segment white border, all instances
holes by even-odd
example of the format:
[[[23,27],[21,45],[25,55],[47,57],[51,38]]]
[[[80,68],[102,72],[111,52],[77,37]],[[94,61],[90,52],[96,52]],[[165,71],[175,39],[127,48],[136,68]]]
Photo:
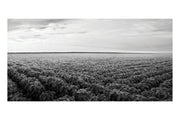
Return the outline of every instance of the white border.
[[[128,119],[132,120],[136,119],[141,120],[168,120],[172,119],[173,120],[180,119],[179,112],[179,101],[180,103],[179,88],[180,82],[178,72],[179,74],[179,67],[180,60],[179,53],[180,49],[179,44],[180,34],[178,34],[180,30],[180,23],[179,25],[180,18],[178,15],[179,7],[178,0],[175,3],[175,0],[129,0],[62,0],[28,0],[30,1],[22,0],[5,0],[0,2],[0,43],[0,57],[1,55],[0,64],[0,73],[1,77],[0,84],[0,119],[2,120],[6,119],[7,120],[33,120],[68,119],[72,120],[76,119],[81,120],[92,120],[96,119],[100,120],[109,119]],[[159,18],[173,18],[173,102],[7,102],[7,18],[92,18]]]

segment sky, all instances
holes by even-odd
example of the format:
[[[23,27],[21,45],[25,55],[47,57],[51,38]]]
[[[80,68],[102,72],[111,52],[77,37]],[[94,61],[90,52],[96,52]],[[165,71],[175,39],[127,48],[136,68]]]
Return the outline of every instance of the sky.
[[[8,19],[8,52],[172,52],[172,19]]]

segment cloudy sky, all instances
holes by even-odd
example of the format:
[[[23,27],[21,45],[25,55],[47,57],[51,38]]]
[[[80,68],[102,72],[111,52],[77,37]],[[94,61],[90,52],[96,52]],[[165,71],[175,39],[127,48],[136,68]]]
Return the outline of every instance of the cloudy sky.
[[[8,51],[11,52],[89,52],[96,52],[94,51],[103,52],[164,52],[172,52],[172,19],[8,19]]]

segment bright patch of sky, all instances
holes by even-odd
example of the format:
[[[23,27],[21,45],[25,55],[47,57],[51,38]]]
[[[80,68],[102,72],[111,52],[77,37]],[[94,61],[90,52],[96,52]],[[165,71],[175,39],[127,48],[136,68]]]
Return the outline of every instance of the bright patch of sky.
[[[8,51],[11,52],[125,52],[123,51],[132,52],[172,52],[172,19],[8,19]]]

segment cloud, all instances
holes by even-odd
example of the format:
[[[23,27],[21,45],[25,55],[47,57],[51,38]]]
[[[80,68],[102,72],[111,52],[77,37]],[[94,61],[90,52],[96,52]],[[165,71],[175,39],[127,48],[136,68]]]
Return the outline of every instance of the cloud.
[[[44,29],[48,26],[45,26],[53,23],[64,23],[69,20],[63,19],[8,19],[8,31],[16,30],[19,29],[23,29],[27,28],[28,29],[33,28],[40,29]]]
[[[8,42],[9,40],[8,47],[9,51],[34,51],[32,50],[39,51],[79,51],[77,50],[86,51],[102,51],[100,50],[107,51],[130,51],[130,50],[134,51],[138,50],[139,51],[172,51],[172,19],[8,19]]]

